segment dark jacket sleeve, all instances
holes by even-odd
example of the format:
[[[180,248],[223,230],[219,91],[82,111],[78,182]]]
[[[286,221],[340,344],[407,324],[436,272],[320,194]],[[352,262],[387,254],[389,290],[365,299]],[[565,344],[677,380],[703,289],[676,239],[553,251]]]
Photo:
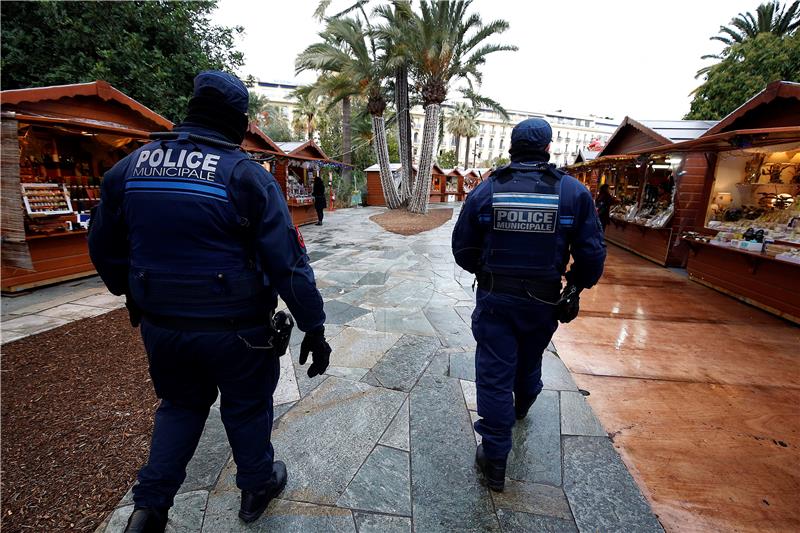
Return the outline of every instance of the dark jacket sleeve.
[[[314,276],[298,229],[293,225],[283,193],[273,176],[254,162],[244,161],[235,168],[229,184],[229,191],[238,212],[249,220],[255,242],[257,256],[272,285],[287,305],[301,330],[308,332],[322,326],[325,321],[322,298],[316,287]]]
[[[566,275],[567,280],[582,289],[590,288],[597,283],[602,275],[606,253],[606,248],[603,233],[594,203],[589,192],[583,187],[578,187],[578,192],[575,209],[575,231],[570,246],[571,254],[574,260],[570,270]]]
[[[101,202],[92,212],[88,237],[88,242],[90,257],[99,275],[111,293],[117,295],[125,294],[128,290],[129,248],[127,229],[123,215],[125,172],[128,162],[127,156],[105,174],[101,187]]]
[[[491,191],[489,182],[484,182],[470,193],[463,205],[452,235],[452,250],[456,263],[465,270],[471,273],[479,272],[485,234],[485,227],[480,224],[480,213],[487,197]]]

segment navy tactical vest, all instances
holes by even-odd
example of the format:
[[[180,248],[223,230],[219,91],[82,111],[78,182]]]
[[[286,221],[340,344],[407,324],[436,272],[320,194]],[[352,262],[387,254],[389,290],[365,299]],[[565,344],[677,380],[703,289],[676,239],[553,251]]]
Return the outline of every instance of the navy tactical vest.
[[[130,241],[130,270],[129,285],[133,299],[144,312],[163,316],[201,318],[235,318],[263,316],[275,302],[264,275],[257,266],[244,223],[230,200],[228,185],[235,167],[248,158],[243,152],[224,145],[200,142],[181,131],[175,139],[158,141],[147,144],[130,155],[125,180],[124,215]]]
[[[569,235],[575,222],[571,198],[564,198],[562,177],[554,167],[541,163],[513,163],[496,171],[490,178],[492,198],[491,211],[481,215],[489,229],[482,253],[483,270],[493,273],[547,281],[560,281],[569,257]]]

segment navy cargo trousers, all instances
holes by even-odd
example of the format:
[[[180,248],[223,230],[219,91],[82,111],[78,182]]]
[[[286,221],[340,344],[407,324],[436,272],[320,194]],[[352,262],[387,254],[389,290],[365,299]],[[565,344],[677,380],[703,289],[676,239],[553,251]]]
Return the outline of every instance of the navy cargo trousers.
[[[150,373],[156,393],[161,401],[156,413],[149,459],[138,475],[138,482],[133,489],[134,503],[140,507],[168,508],[172,506],[174,497],[186,477],[186,467],[195,451],[211,407],[216,402],[218,389],[221,396],[220,412],[237,467],[236,484],[242,490],[256,491],[268,487],[272,476],[273,452],[270,437],[273,421],[273,396],[280,374],[279,360],[269,346],[270,332],[266,326],[237,331],[201,332],[177,331],[156,326],[145,319],[142,323],[142,335],[148,356]]]
[[[514,395],[523,402],[534,398],[542,391],[542,355],[558,326],[554,307],[531,299],[478,289],[476,307],[472,316],[472,331],[477,344],[475,360],[476,372],[477,404],[479,420],[474,423],[475,430],[481,435],[485,456],[493,460],[505,460],[512,447],[512,429],[516,421],[514,407]]]

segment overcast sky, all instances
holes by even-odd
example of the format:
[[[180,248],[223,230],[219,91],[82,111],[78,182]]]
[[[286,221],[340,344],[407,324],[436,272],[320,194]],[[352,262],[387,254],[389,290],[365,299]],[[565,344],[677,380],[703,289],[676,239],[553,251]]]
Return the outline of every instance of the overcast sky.
[[[754,11],[760,0],[608,0],[604,1],[564,0],[475,0],[471,6],[485,21],[500,18],[510,21],[510,29],[494,41],[518,45],[519,51],[497,53],[490,56],[485,66],[482,93],[501,102],[506,108],[533,111],[555,111],[612,116],[620,121],[626,114],[638,119],[679,119],[688,111],[691,91],[699,84],[693,74],[707,62],[700,59],[703,54],[719,52],[722,44],[708,39],[724,24],[741,11]],[[311,73],[294,74],[294,60],[297,54],[314,41],[322,26],[312,18],[318,0],[267,1],[221,0],[213,19],[216,24],[244,26],[245,33],[238,43],[246,62],[239,75],[251,74],[263,81],[314,81]],[[334,0],[329,14],[351,4],[353,0]]]

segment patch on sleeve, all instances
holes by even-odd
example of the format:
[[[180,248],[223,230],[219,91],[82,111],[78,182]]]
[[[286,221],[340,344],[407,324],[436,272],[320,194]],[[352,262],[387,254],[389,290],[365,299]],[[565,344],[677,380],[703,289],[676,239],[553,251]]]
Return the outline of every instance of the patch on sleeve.
[[[299,245],[305,252],[306,248],[305,243],[304,244],[304,239],[299,228],[296,224],[295,228],[298,241]]]
[[[555,194],[523,193],[497,193],[493,195],[494,230],[536,233],[555,233],[558,220],[559,195]]]

